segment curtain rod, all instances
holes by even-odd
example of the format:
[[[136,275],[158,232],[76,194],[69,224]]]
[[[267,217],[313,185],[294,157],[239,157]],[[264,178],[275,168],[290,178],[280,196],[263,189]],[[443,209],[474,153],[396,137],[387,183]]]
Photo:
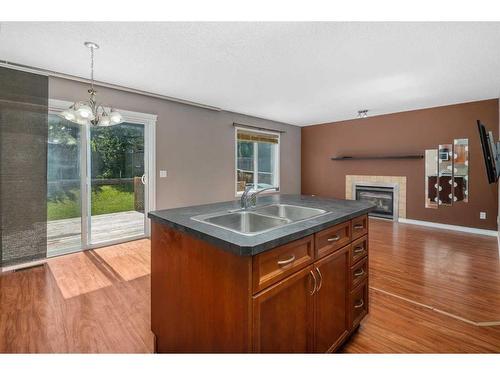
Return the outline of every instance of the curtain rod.
[[[206,109],[220,112],[223,109],[212,106],[186,100],[176,98],[141,90],[119,85],[98,81],[94,81],[96,85],[104,87],[137,94],[156,98],[170,101],[192,106]],[[90,84],[90,80],[82,77],[72,75],[49,70],[11,62],[4,60],[0,60],[0,66],[17,70],[48,76],[66,79],[84,83]]]
[[[233,127],[241,127],[250,128],[258,130],[262,130],[272,132],[283,134],[287,132],[286,131],[266,128],[261,127],[252,125],[241,124],[239,123],[233,122]]]

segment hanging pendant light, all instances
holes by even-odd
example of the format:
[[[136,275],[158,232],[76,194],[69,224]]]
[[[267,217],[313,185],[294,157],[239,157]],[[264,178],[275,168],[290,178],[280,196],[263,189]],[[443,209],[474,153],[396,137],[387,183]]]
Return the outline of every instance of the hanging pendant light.
[[[113,108],[108,112],[105,107],[96,101],[96,95],[97,91],[94,88],[94,51],[100,47],[95,42],[86,42],[83,44],[91,50],[91,86],[88,92],[90,96],[89,100],[85,101],[76,102],[67,109],[58,114],[59,116],[69,121],[82,125],[89,124],[93,126],[109,126],[119,124],[123,122],[123,118],[121,114]]]

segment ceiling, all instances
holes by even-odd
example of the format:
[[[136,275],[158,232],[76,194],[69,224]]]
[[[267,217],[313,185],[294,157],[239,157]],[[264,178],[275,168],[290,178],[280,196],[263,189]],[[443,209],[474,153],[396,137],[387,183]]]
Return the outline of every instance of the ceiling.
[[[500,23],[341,23],[337,22],[221,23],[109,23],[5,22],[0,25],[0,59],[82,77],[89,77],[89,52],[82,44],[89,39],[102,46],[96,53],[95,76],[97,80],[218,107],[224,109],[301,126],[355,118],[358,110],[369,109],[369,115],[373,115],[498,97],[500,92]]]

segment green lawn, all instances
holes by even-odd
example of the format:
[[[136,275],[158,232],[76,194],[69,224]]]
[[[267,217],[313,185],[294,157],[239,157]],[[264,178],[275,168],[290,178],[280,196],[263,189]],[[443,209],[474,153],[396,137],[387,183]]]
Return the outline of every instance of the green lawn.
[[[92,192],[92,200],[91,214],[96,215],[134,210],[134,192],[129,189],[124,189],[115,185],[104,185]],[[79,190],[72,191],[76,199],[65,198],[61,200],[49,200],[47,204],[47,212],[48,220],[55,220],[80,217],[80,207]]]

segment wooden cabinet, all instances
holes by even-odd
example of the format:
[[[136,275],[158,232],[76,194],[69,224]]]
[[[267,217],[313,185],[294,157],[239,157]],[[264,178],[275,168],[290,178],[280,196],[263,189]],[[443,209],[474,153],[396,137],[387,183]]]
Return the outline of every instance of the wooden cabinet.
[[[224,251],[209,243],[181,231],[153,222],[152,240],[151,307],[151,323],[156,342],[155,350],[159,352],[215,352],[300,353],[321,353],[336,351],[357,327],[368,312],[368,217],[364,215],[253,256],[241,256]]]
[[[314,307],[313,303],[314,281],[313,268],[310,266],[281,281],[253,297],[253,346],[254,352],[263,353],[304,353],[311,352],[313,347],[313,337]]]
[[[367,279],[368,275],[368,260],[366,257],[364,258],[354,265],[350,267],[350,286],[351,290],[353,289],[362,282]]]
[[[358,217],[351,220],[351,226],[352,238],[353,240],[367,234],[368,232],[368,217],[367,215],[363,215]]]
[[[351,247],[350,264],[353,265],[359,261],[367,256],[368,252],[368,238],[369,237],[365,236],[353,241]]]
[[[349,221],[339,224],[321,231],[315,234],[315,246],[316,250],[315,254],[317,259],[318,259],[350,243],[351,239],[351,225]]]
[[[368,285],[366,281],[365,281],[351,292],[350,296],[349,307],[349,326],[353,329],[357,327],[361,321],[364,316],[368,313]]]
[[[267,287],[299,270],[305,266],[313,262],[314,258],[314,235],[306,237],[257,255],[253,257],[253,289],[254,293],[259,291]]]
[[[315,299],[315,352],[322,353],[334,351],[347,336],[349,332],[348,310],[349,296],[349,254],[350,246],[347,246],[314,263],[314,267],[320,278],[317,290],[314,295]]]

